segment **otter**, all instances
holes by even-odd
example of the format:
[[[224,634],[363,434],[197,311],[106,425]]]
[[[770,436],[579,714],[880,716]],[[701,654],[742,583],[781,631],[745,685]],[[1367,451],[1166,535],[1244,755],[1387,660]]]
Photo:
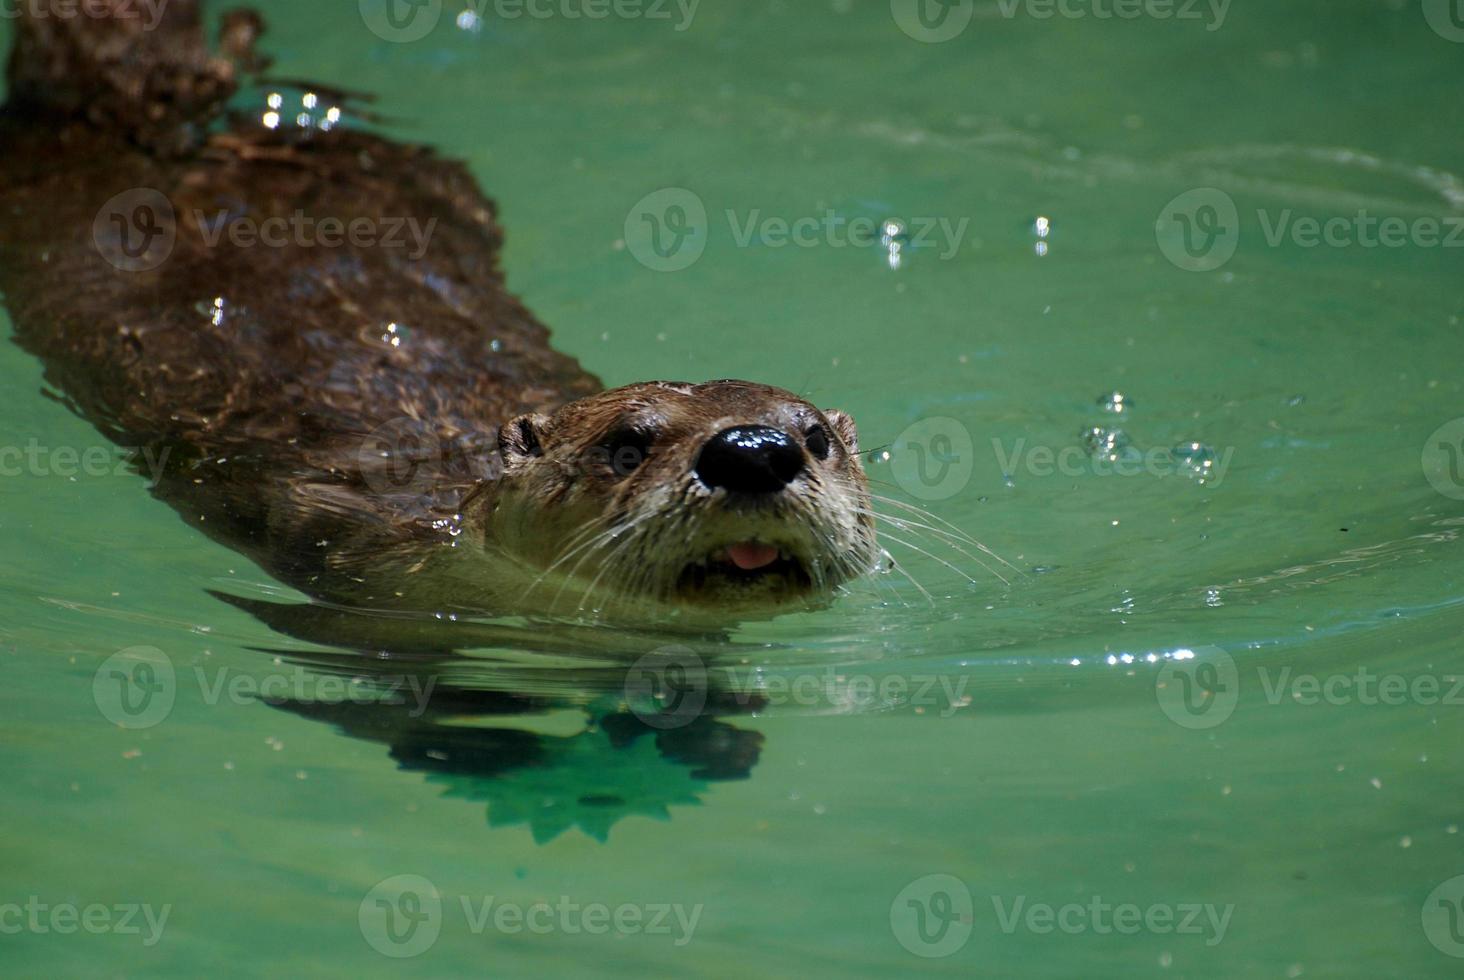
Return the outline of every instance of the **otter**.
[[[880,552],[854,421],[781,389],[748,381],[648,382],[612,389],[549,343],[549,332],[505,286],[497,211],[462,164],[372,132],[360,97],[325,86],[272,82],[256,47],[264,22],[250,10],[225,15],[216,48],[201,28],[201,0],[171,0],[154,26],[135,16],[131,0],[96,0],[86,16],[61,18],[28,6],[18,16],[0,130],[0,279],[18,343],[41,359],[55,397],[152,466],[152,492],[194,525],[313,598],[347,606],[526,614],[702,611],[721,617],[820,603],[875,565]],[[245,81],[274,87],[262,113],[232,104]],[[407,224],[423,233],[420,251],[390,247],[382,231]],[[299,227],[305,218],[320,240],[267,240],[261,229]],[[326,228],[375,231],[326,244]]]

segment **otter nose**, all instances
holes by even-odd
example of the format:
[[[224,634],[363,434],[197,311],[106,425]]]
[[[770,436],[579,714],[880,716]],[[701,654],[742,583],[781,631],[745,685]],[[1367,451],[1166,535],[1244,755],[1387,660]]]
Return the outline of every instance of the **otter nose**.
[[[727,429],[713,437],[702,447],[694,469],[702,482],[712,489],[723,488],[732,492],[751,494],[766,494],[781,490],[803,470],[804,462],[802,450],[789,436],[777,429],[766,426],[742,426]]]

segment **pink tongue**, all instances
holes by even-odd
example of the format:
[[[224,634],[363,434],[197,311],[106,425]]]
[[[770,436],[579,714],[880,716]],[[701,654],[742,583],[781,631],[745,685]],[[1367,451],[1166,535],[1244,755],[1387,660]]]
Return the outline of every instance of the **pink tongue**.
[[[728,558],[741,570],[756,570],[772,564],[778,557],[778,549],[772,546],[749,542],[731,545],[727,549]]]

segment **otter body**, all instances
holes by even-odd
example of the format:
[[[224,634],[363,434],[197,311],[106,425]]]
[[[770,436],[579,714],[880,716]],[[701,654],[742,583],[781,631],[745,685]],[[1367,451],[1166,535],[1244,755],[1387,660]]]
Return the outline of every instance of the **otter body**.
[[[574,359],[551,348],[547,330],[506,287],[498,262],[502,237],[493,206],[460,164],[335,122],[343,99],[305,88],[318,110],[304,127],[284,112],[231,118],[224,108],[242,73],[259,65],[251,47],[261,24],[249,13],[226,18],[220,56],[211,53],[199,28],[198,0],[173,0],[155,31],[107,18],[19,19],[8,102],[0,121],[0,277],[19,343],[44,361],[47,380],[108,437],[156,462],[153,491],[189,521],[310,595],[348,604],[446,606],[506,613],[541,608],[568,583],[661,601],[755,605],[820,595],[873,563],[872,519],[849,421],[777,389],[745,383],[652,383],[609,392]]]

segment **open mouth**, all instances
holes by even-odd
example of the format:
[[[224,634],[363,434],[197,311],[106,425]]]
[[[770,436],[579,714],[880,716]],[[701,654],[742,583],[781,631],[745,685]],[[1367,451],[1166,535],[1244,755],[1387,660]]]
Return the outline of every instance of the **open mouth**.
[[[680,575],[678,586],[682,592],[697,592],[712,586],[747,586],[767,583],[777,588],[803,590],[812,586],[812,579],[802,561],[790,552],[774,545],[753,541],[734,543],[713,552],[701,560],[687,565]]]

